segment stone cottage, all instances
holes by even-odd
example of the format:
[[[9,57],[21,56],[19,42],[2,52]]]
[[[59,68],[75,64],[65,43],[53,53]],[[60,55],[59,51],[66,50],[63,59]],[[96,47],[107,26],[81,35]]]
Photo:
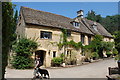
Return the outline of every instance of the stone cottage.
[[[63,16],[56,14],[51,13],[38,10],[36,10],[29,8],[25,7],[21,7],[19,17],[16,33],[21,37],[22,35],[23,37],[25,36],[28,38],[38,38],[37,42],[40,44],[40,45],[34,54],[39,54],[41,58],[41,60],[44,66],[49,67],[51,66],[51,62],[52,58],[60,56],[61,53],[64,53],[64,50],[62,49],[60,50],[57,44],[59,43],[61,39],[61,35],[62,33],[61,29],[66,29],[67,31],[68,36],[67,39],[68,41],[72,40],[76,42],[80,42],[81,41],[83,45],[89,45],[90,41],[93,39],[94,35],[98,34],[104,36],[104,41],[114,41],[113,38],[113,36],[100,24],[96,22],[94,22],[83,17],[83,10],[77,11],[77,17],[73,19]],[[68,47],[67,49],[66,47],[66,55],[69,54],[76,53],[77,55],[78,64],[80,62],[81,58],[83,55],[79,54],[81,53],[81,49],[77,50],[73,49],[75,48]]]

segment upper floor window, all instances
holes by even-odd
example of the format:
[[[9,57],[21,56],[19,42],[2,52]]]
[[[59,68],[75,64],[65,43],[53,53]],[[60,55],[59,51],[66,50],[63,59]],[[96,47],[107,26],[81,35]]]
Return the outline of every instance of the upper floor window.
[[[71,31],[67,30],[67,37],[70,37],[71,35]]]
[[[97,31],[98,31],[96,22],[94,22],[93,27],[94,30]]]
[[[84,45],[84,41],[85,35],[83,34],[81,34],[81,41]]]
[[[79,27],[80,25],[81,24],[77,22],[73,22],[73,26],[75,27]]]
[[[88,44],[92,43],[91,42],[91,36],[88,36]]]
[[[40,38],[45,39],[52,39],[52,32],[42,31],[41,32]]]

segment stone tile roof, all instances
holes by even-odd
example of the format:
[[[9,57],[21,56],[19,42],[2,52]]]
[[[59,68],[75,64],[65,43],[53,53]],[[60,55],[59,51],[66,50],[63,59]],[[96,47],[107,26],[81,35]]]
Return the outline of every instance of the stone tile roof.
[[[21,7],[22,14],[24,18],[25,23],[30,24],[45,26],[50,27],[58,28],[62,29],[62,28],[74,31],[83,33],[92,35],[97,34],[103,35],[109,37],[113,37],[110,35],[111,34],[107,32],[103,26],[98,23],[96,24],[98,24],[98,28],[99,32],[94,32],[96,31],[92,29],[90,25],[93,24],[93,21],[92,21],[85,19],[81,19],[79,20],[80,26],[81,27],[77,28],[73,27],[72,23],[70,23],[74,21],[75,20],[64,16],[63,16],[51,13],[38,10],[36,10],[29,8],[25,7]]]
[[[88,26],[87,27],[95,34],[102,35],[108,37],[113,37],[101,24],[96,22],[96,26],[98,31],[94,30],[94,28],[92,26],[94,23],[95,22],[84,18],[83,21],[85,21],[85,22]]]

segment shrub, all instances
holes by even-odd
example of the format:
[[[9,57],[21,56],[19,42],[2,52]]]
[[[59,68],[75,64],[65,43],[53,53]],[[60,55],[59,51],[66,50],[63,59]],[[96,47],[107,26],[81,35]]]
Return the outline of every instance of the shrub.
[[[61,66],[59,65],[63,63],[63,58],[59,57],[56,57],[52,59],[52,66]]]
[[[115,48],[113,48],[113,55],[117,55],[118,53],[117,49]]]
[[[32,58],[27,58],[23,56],[14,56],[13,59],[12,63],[13,65],[12,66],[17,69],[28,69],[33,67],[33,63],[34,63]]]
[[[36,49],[38,46],[38,44],[33,40],[25,38],[22,38],[16,41],[16,42],[12,47],[14,52],[16,53],[13,58],[12,62],[11,62],[13,67],[17,69],[28,69],[32,67],[33,67],[33,59],[31,59],[32,54]]]
[[[93,59],[98,59],[99,58],[99,54],[97,52],[93,52],[91,56]]]
[[[106,52],[107,57],[109,57],[113,54],[111,52]]]

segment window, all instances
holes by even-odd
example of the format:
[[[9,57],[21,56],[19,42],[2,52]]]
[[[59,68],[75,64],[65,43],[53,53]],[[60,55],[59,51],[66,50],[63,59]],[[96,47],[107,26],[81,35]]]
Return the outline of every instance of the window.
[[[84,41],[85,35],[83,34],[81,34],[81,41],[84,45]]]
[[[67,31],[67,37],[70,37],[71,35],[71,31]]]
[[[74,22],[73,25],[75,27],[79,27],[80,25],[80,23],[76,22]]]
[[[92,43],[91,42],[91,36],[88,36],[88,44]]]
[[[45,39],[52,39],[52,32],[41,31],[41,35],[40,38]]]
[[[67,56],[70,56],[71,59],[71,50],[68,50],[67,52]]]
[[[93,25],[94,30],[97,31],[98,31],[97,26],[95,25]]]
[[[93,26],[94,30],[97,31],[98,31],[97,27],[97,23],[95,22],[94,21]]]
[[[19,27],[21,24],[22,23],[19,23]]]
[[[56,51],[53,51],[53,58],[56,57]]]

